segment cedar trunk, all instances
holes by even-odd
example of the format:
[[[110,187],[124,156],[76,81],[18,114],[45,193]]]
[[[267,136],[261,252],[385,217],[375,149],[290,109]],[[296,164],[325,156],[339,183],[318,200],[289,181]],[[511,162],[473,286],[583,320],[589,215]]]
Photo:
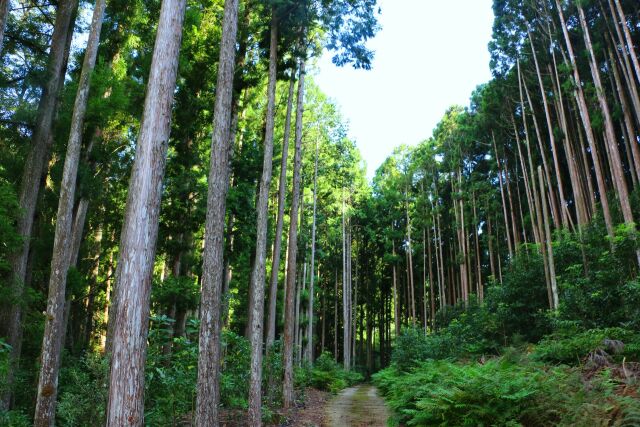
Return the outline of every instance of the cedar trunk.
[[[297,219],[300,202],[301,172],[302,160],[302,125],[304,102],[305,60],[302,59],[300,65],[300,73],[298,87],[295,138],[295,146],[293,180],[292,198],[290,218],[288,254],[285,303],[284,345],[283,354],[284,375],[283,388],[283,403],[286,410],[294,406],[293,361],[294,332],[295,322],[294,303],[296,276],[296,268],[298,245],[298,223]]]
[[[186,0],[163,0],[161,9],[143,115],[129,188],[116,274],[117,312],[111,316],[114,326],[107,419],[107,426],[113,427],[126,425],[142,426],[144,422],[144,374],[150,298],[150,291],[158,230],[158,223],[164,173],[170,128],[171,110],[175,88]]]
[[[212,138],[208,190],[203,262],[199,341],[199,350],[196,413],[196,427],[218,426],[219,380],[220,351],[222,283],[224,279],[224,233],[226,200],[229,184],[229,165],[231,121],[238,13],[238,0],[226,0],[225,3],[214,113],[214,129]]]
[[[268,225],[268,211],[269,193],[272,175],[273,142],[275,119],[275,103],[277,76],[278,46],[278,25],[274,10],[272,10],[268,87],[267,94],[266,129],[264,143],[263,173],[261,178],[257,208],[257,225],[256,250],[250,286],[251,294],[250,302],[251,322],[250,334],[251,348],[251,377],[249,395],[249,423],[253,426],[260,426],[262,419],[261,407],[262,403],[262,369],[264,310],[266,252]]]
[[[64,314],[67,274],[72,256],[77,260],[77,254],[70,253],[73,246],[72,236],[73,216],[76,186],[82,139],[82,135],[89,94],[91,75],[95,66],[106,0],[97,0],[94,10],[90,32],[72,116],[70,133],[65,160],[57,214],[49,288],[42,348],[37,400],[34,422],[35,426],[46,426],[54,424],[61,351],[64,337]]]

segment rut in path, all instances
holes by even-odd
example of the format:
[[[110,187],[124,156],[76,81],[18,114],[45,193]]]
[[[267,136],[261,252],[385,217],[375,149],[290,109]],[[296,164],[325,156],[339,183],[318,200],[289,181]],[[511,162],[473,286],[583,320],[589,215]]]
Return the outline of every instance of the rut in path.
[[[384,402],[379,396],[375,387],[368,385],[361,385],[344,390],[329,403],[325,420],[326,427],[362,427],[367,426],[382,427],[386,427],[389,416],[389,412]]]

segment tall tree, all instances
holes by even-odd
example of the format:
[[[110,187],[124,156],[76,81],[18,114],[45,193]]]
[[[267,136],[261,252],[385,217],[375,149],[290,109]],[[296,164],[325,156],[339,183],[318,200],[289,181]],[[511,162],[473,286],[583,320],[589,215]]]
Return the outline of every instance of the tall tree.
[[[249,394],[249,423],[253,426],[262,426],[262,366],[263,340],[266,254],[268,227],[268,211],[269,193],[271,184],[275,119],[275,104],[277,77],[278,53],[278,22],[275,8],[272,8],[269,66],[267,96],[266,125],[264,144],[264,153],[262,177],[260,183],[257,207],[257,231],[255,256],[251,276],[250,290],[251,294],[249,310],[251,314],[250,338],[251,344],[251,380]]]
[[[40,426],[54,425],[59,368],[64,332],[63,325],[67,274],[71,262],[77,260],[77,253],[73,253],[72,227],[73,223],[73,211],[84,123],[89,95],[91,75],[95,66],[105,7],[105,0],[97,0],[94,9],[92,21],[71,121],[71,127],[65,160],[57,214],[48,298],[42,349],[37,401],[34,424]]]
[[[211,145],[210,168],[208,179],[207,211],[205,229],[200,318],[198,373],[196,411],[196,425],[200,427],[218,426],[219,380],[221,321],[221,288],[224,277],[224,233],[226,200],[229,184],[229,165],[231,116],[238,21],[238,0],[225,0],[222,35],[214,111],[214,128]]]
[[[69,45],[73,31],[78,4],[78,0],[62,0],[58,5],[51,42],[44,86],[43,86],[32,136],[32,143],[24,167],[19,193],[19,205],[21,214],[18,218],[17,230],[22,238],[22,246],[10,259],[12,274],[12,303],[9,310],[8,341],[12,348],[10,358],[10,370],[7,383],[10,391],[21,352],[23,307],[22,302],[24,296],[27,264],[32,235],[34,217],[42,180],[46,170],[52,142],[52,129],[58,97],[63,84],[69,55]],[[9,406],[11,391],[4,398],[5,406]]]
[[[298,222],[297,222],[300,200],[302,153],[302,138],[305,85],[305,66],[306,58],[303,57],[300,62],[299,71],[296,116],[294,162],[293,176],[292,199],[290,217],[287,272],[287,284],[285,302],[285,323],[283,357],[284,372],[283,391],[283,403],[285,408],[291,408],[294,404],[293,363],[294,331],[295,327],[295,298],[298,242]]]
[[[176,82],[186,0],[163,0],[159,20],[141,124],[136,150],[135,160],[130,180],[117,269],[115,291],[117,295],[116,313],[110,317],[115,323],[111,361],[107,415],[107,426],[144,425],[144,382],[151,283],[157,236],[162,187],[170,129],[172,105]]]

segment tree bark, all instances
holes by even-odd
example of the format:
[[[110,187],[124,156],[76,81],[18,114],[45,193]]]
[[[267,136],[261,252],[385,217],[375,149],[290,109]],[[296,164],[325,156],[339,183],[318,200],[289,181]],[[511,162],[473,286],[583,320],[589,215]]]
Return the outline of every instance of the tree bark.
[[[238,0],[225,0],[224,13],[214,112],[214,131],[212,136],[205,231],[205,241],[203,255],[203,263],[199,341],[199,351],[196,407],[195,411],[196,427],[218,426],[219,385],[219,373],[221,346],[221,288],[224,278],[224,235],[226,200],[229,184],[229,156],[232,145],[230,139],[233,90],[238,14]]]
[[[68,60],[70,42],[79,0],[64,0],[59,3],[52,36],[48,63],[46,73],[46,82],[43,86],[32,137],[32,144],[24,166],[19,195],[20,215],[17,222],[17,231],[23,240],[20,249],[9,258],[12,273],[11,290],[12,303],[8,309],[8,324],[7,328],[8,344],[12,347],[9,359],[9,371],[7,377],[7,392],[3,397],[2,406],[9,408],[11,402],[13,381],[20,357],[22,336],[22,302],[24,295],[27,267],[35,212],[42,181],[48,162],[52,140],[52,128],[59,94],[64,82],[64,77]]]
[[[552,241],[552,237],[550,229],[550,223],[547,204],[543,199],[542,201],[542,208],[544,221],[546,250],[548,259],[548,265],[550,280],[550,288],[551,294],[550,307],[553,311],[559,307],[559,303],[554,259]],[[538,170],[538,175],[541,192],[544,195],[545,185],[542,169],[539,165]]]
[[[307,351],[307,360],[312,364],[314,359],[313,338],[314,305],[314,287],[315,265],[316,232],[317,191],[318,160],[319,150],[319,146],[316,140],[316,149],[314,165],[313,203],[312,212],[312,226],[310,272],[309,297],[308,310]]]
[[[275,104],[277,77],[278,47],[278,25],[275,8],[273,8],[271,25],[269,69],[267,96],[266,127],[264,142],[264,151],[263,170],[260,185],[257,209],[257,230],[255,259],[253,265],[250,288],[252,294],[250,310],[252,314],[251,319],[250,339],[251,343],[251,375],[249,395],[249,414],[248,421],[250,425],[258,427],[262,425],[262,369],[263,341],[266,252],[268,225],[268,212],[269,192],[271,184],[275,117]]]
[[[635,49],[634,41],[633,40],[627,24],[627,20],[623,10],[621,6],[620,0],[613,0],[619,17],[625,38],[626,42],[626,46],[629,52],[629,55],[631,58],[638,81],[640,81],[640,63],[637,55]]]
[[[115,324],[111,364],[107,425],[112,427],[128,425],[142,426],[144,422],[144,373],[150,299],[150,292],[157,236],[162,187],[170,129],[171,110],[175,88],[186,0],[163,0],[161,10],[142,119],[133,168],[130,182],[116,274],[117,312],[111,317]]]
[[[91,75],[95,66],[105,7],[105,0],[97,0],[94,10],[93,17],[71,121],[71,127],[64,166],[57,213],[46,316],[42,347],[40,371],[34,425],[39,426],[50,426],[54,425],[61,352],[64,338],[64,314],[67,272],[69,268],[72,248],[72,233],[75,193],[82,141],[82,135],[89,94]]]
[[[594,165],[600,198],[606,226],[609,236],[613,238],[613,223],[608,202],[605,182],[601,165],[600,156],[591,124],[591,118],[586,101],[578,68],[573,48],[559,0],[555,0],[556,5],[571,65],[573,69],[574,89],[574,96],[577,102],[584,129],[586,133]]]
[[[277,303],[278,277],[280,269],[280,264],[284,218],[286,187],[286,176],[291,124],[292,109],[295,84],[295,73],[292,69],[292,75],[290,80],[284,131],[284,137],[279,181],[278,200],[278,210],[274,246],[272,258],[272,264],[270,285],[269,306],[266,344],[267,350],[272,346],[275,340],[276,329]]]
[[[295,137],[295,145],[292,198],[290,217],[289,238],[287,270],[287,285],[285,301],[285,316],[283,360],[284,370],[283,393],[283,402],[285,410],[294,406],[293,361],[294,309],[294,301],[298,244],[298,224],[297,220],[300,201],[301,173],[302,161],[302,125],[304,106],[305,58],[300,61],[300,70],[297,99]]]
[[[9,6],[10,0],[0,0],[0,53],[2,52],[4,35],[8,18],[9,12]]]

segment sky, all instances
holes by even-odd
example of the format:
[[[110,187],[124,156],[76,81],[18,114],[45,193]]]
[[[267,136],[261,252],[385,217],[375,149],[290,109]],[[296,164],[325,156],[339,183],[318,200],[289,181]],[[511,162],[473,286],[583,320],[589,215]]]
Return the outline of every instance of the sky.
[[[490,40],[493,21],[492,0],[377,0],[382,12],[378,19],[382,28],[368,46],[376,52],[372,70],[355,70],[350,67],[338,68],[331,63],[331,55],[327,53],[318,61],[315,80],[322,90],[339,105],[343,115],[349,124],[349,135],[357,144],[367,164],[369,179],[397,145],[414,145],[428,138],[448,107],[455,105],[468,105],[471,93],[477,86],[490,80],[488,44]]]

